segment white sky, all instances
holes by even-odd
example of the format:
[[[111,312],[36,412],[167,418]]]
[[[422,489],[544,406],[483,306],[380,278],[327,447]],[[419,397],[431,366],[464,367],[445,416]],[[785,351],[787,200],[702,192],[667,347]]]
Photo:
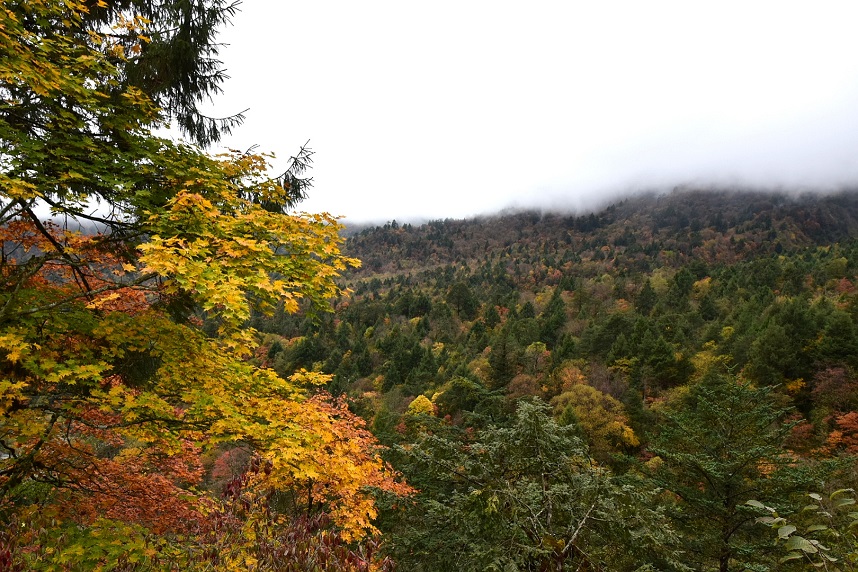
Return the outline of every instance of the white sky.
[[[223,144],[243,150],[255,144],[285,160],[307,140],[316,153],[311,196],[300,208],[313,212],[326,211],[354,222],[468,217],[509,207],[536,206],[579,208],[633,190],[709,184],[798,188],[836,187],[858,182],[858,2],[846,2],[530,1],[244,0],[241,12],[220,37],[230,45],[220,53],[230,78],[212,111],[224,115],[250,107],[246,123]]]

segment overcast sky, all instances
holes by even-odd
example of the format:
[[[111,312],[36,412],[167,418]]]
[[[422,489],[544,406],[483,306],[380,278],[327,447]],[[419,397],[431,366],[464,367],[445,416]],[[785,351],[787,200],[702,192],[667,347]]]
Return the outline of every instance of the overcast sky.
[[[314,187],[302,210],[330,212],[356,222],[470,217],[511,207],[587,207],[610,196],[641,189],[668,189],[681,184],[797,188],[833,188],[858,182],[858,2],[814,2],[502,1],[244,0],[239,14],[220,37],[229,44],[220,54],[231,77],[213,109],[222,115],[248,108],[246,123],[223,144],[243,150],[255,144],[284,160],[308,140],[315,154]]]

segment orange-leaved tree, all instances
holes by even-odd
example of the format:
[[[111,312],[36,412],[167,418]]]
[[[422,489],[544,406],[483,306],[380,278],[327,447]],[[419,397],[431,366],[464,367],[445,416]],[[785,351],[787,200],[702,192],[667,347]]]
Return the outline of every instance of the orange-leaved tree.
[[[265,156],[235,153],[212,157],[193,146],[153,136],[165,114],[148,94],[128,81],[127,71],[148,47],[147,21],[120,10],[135,3],[67,0],[10,0],[0,8],[0,426],[0,531],[0,564],[10,568],[63,570],[147,566],[175,569],[247,567],[275,559],[264,547],[293,532],[297,517],[321,530],[307,536],[311,550],[345,551],[343,570],[370,565],[353,543],[373,532],[374,490],[406,495],[409,491],[380,457],[378,445],[356,416],[322,390],[326,376],[301,370],[286,380],[248,360],[256,346],[256,334],[244,325],[252,310],[323,311],[340,292],[334,279],[356,261],[340,253],[339,223],[329,215],[296,214],[290,210],[303,193],[299,176],[311,153],[303,148],[285,175],[271,179]],[[249,455],[233,486],[218,497],[209,485],[209,460],[239,447]],[[289,507],[276,499],[293,498]]]

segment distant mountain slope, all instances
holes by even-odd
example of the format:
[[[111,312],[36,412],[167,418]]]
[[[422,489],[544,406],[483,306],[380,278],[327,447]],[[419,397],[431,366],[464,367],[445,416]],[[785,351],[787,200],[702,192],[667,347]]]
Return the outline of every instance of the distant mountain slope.
[[[341,278],[352,293],[338,300],[333,314],[315,321],[284,314],[256,318],[252,325],[269,336],[261,354],[283,376],[301,367],[333,374],[330,390],[344,394],[378,434],[394,442],[408,427],[399,425],[413,401],[421,395],[454,423],[478,423],[480,419],[501,420],[514,401],[524,396],[587,402],[579,406],[584,424],[602,422],[584,394],[610,401],[637,438],[606,445],[593,433],[589,445],[602,452],[602,462],[615,463],[614,455],[644,455],[661,404],[674,402],[712,369],[722,368],[760,387],[769,387],[805,421],[790,447],[807,455],[831,455],[854,446],[836,436],[848,434],[858,452],[858,426],[845,426],[858,417],[858,192],[795,196],[756,193],[689,191],[631,197],[586,216],[528,212],[466,220],[443,220],[416,226],[391,223],[350,235],[344,250],[364,263]]]
[[[676,191],[665,195],[646,194],[622,200],[598,212],[581,215],[528,212],[466,220],[437,220],[420,226],[389,224],[363,230],[349,238],[345,248],[348,254],[360,258],[365,266],[356,275],[410,271],[452,263],[469,264],[483,260],[487,254],[536,249],[544,255],[553,256],[572,250],[584,261],[609,259],[615,268],[627,267],[647,272],[651,261],[676,266],[697,258],[706,262],[731,262],[755,255],[764,255],[858,238],[858,191],[826,195],[805,194],[798,196],[752,192],[704,191]]]

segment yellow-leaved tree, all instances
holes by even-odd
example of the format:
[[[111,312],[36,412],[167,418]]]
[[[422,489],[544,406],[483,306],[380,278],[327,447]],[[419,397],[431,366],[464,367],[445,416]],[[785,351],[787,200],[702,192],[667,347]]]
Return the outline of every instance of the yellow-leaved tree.
[[[303,148],[283,177],[269,178],[266,157],[238,152],[212,158],[197,147],[156,137],[151,131],[168,119],[167,94],[139,78],[157,67],[152,51],[167,41],[150,30],[174,29],[153,17],[176,18],[179,2],[12,0],[0,7],[0,286],[0,568],[15,570],[169,569],[286,569],[320,557],[344,571],[382,566],[371,553],[376,511],[373,490],[402,496],[410,491],[381,459],[377,442],[347,407],[324,392],[325,375],[300,370],[286,380],[250,361],[257,335],[244,325],[252,310],[324,311],[340,292],[334,279],[357,262],[340,253],[339,223],[329,215],[295,214],[291,209],[304,194],[300,174],[311,155]],[[241,458],[221,488],[212,485],[217,464]],[[174,76],[173,86],[187,86],[190,100],[207,91]],[[214,0],[200,3],[222,15],[233,8]],[[138,4],[148,6],[148,18],[135,17]]]
[[[577,425],[590,447],[590,451],[597,460],[604,461],[612,454],[636,447],[641,443],[630,426],[623,404],[613,397],[604,393],[589,385],[581,383],[571,386],[565,391],[552,399],[555,415],[563,425]]]

